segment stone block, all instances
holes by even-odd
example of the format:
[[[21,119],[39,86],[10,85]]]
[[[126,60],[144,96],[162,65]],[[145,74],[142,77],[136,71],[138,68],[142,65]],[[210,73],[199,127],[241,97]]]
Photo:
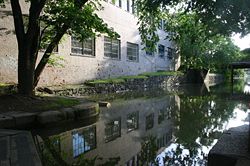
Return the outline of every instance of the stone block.
[[[6,115],[0,114],[0,128],[11,128],[15,127],[15,119],[12,117]]]
[[[84,103],[86,104],[81,104],[73,107],[75,112],[76,118],[77,119],[85,119],[90,117],[97,116],[99,113],[99,105],[96,103],[87,103],[89,104]]]
[[[22,113],[14,115],[12,116],[15,118],[16,124],[17,127],[22,126],[32,126],[34,123],[36,119],[36,113],[31,113],[25,112],[23,113]]]
[[[67,120],[71,120],[75,119],[75,113],[73,108],[64,108],[60,111],[63,112],[65,115],[66,113],[66,118]]]
[[[225,132],[216,144],[210,151],[208,157],[208,166],[219,166],[223,165],[230,166],[234,166],[239,159],[244,159],[249,158],[249,153],[247,152],[248,148],[247,143],[248,145],[248,125],[245,125],[233,128],[232,128]]]
[[[64,114],[65,113],[63,113],[59,111],[45,111],[47,112],[43,112],[37,115],[37,122],[40,124],[46,124],[58,122],[65,120],[66,120],[66,118]]]

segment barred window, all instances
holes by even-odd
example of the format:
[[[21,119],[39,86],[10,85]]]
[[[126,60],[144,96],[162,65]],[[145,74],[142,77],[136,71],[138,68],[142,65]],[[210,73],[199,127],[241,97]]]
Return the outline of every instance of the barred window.
[[[174,55],[174,49],[169,47],[168,48],[167,53],[168,51],[168,57],[169,59],[173,59]]]
[[[160,44],[158,46],[158,51],[159,57],[164,57],[165,53],[165,46]]]
[[[73,151],[73,157],[76,157],[88,151],[92,150],[96,148],[96,126],[90,126],[92,127],[84,128],[84,129],[72,132]]]
[[[128,132],[138,129],[139,125],[139,112],[137,111],[138,112],[134,112],[127,115],[127,130]]]
[[[138,44],[131,43],[127,42],[127,59],[130,61],[137,61],[138,63],[139,59],[139,48]]]
[[[120,40],[114,39],[112,39],[108,37],[104,37],[104,56],[107,57],[115,59],[120,59]]]
[[[82,56],[80,55],[89,56],[95,56],[95,39],[93,38],[85,39],[84,41],[80,41],[76,38],[75,37],[71,37],[71,53],[75,55],[79,55]]]
[[[114,120],[113,120],[106,124],[105,127],[105,142],[109,142],[112,141],[121,136],[121,118],[119,118]]]
[[[146,130],[150,130],[149,129],[153,128],[154,124],[154,113],[149,114],[151,115],[146,116]]]

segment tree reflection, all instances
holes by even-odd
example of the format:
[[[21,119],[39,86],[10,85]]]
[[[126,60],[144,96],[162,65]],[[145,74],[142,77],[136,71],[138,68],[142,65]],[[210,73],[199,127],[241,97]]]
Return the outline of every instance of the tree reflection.
[[[207,154],[202,153],[202,148],[206,148],[209,149],[212,145],[215,139],[218,139],[222,133],[224,128],[223,124],[229,120],[233,115],[234,108],[236,107],[236,103],[231,101],[224,98],[223,100],[217,96],[213,95],[207,96],[181,96],[181,107],[179,113],[175,114],[176,132],[176,143],[177,147],[173,151],[172,149],[171,155],[165,158],[165,162],[171,164],[175,163],[175,165],[205,165],[205,161]],[[184,149],[188,150],[184,153]]]

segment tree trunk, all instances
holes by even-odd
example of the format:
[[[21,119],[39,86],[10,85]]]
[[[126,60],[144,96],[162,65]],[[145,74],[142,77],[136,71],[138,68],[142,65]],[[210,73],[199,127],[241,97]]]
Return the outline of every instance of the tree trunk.
[[[35,62],[36,64],[38,46],[40,34],[40,29],[39,20],[40,14],[46,2],[46,0],[34,0],[30,2],[29,17],[29,21],[26,33],[25,31],[22,12],[20,4],[18,0],[11,0],[11,5],[13,14],[15,30],[18,44],[18,93],[24,95],[28,96],[32,96],[34,93],[33,94],[34,86],[34,78]]]
[[[34,67],[31,57],[28,52],[28,48],[24,48],[24,50],[19,50],[18,57],[18,93],[24,95],[31,96],[34,94],[33,90],[34,74],[34,70],[33,65]]]

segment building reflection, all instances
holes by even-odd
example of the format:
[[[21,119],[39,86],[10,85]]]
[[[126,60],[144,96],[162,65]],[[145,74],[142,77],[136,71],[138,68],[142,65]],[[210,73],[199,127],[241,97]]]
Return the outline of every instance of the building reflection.
[[[75,131],[72,131],[72,135],[73,149],[73,157],[76,157],[88,151],[92,150],[96,148],[96,125],[92,126]]]
[[[116,118],[118,119],[113,120],[105,125],[105,142],[109,142],[112,141],[121,136],[121,118]]]
[[[67,161],[72,161],[83,154],[85,158],[93,158],[97,156],[106,159],[120,156],[120,164],[133,165],[139,165],[139,160],[138,156],[141,151],[141,143],[145,137],[152,136],[156,138],[155,142],[158,150],[162,149],[167,146],[173,135],[174,128],[171,116],[171,112],[177,110],[176,96],[165,96],[161,98],[147,98],[128,100],[123,101],[119,100],[111,102],[112,107],[101,109],[100,118],[97,122],[86,127],[75,129],[61,133],[56,137],[60,137],[59,147],[61,153],[67,154]]]

